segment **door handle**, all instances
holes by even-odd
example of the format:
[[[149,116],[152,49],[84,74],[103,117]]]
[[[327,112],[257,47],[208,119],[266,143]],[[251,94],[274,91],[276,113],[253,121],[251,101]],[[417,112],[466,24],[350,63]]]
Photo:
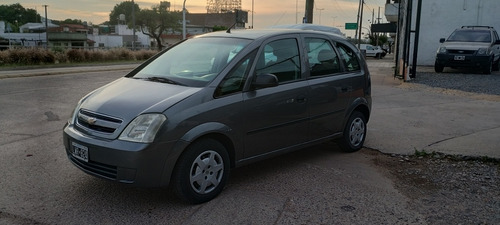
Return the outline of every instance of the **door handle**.
[[[306,97],[304,96],[299,96],[296,98],[296,102],[298,103],[302,103],[306,101]]]

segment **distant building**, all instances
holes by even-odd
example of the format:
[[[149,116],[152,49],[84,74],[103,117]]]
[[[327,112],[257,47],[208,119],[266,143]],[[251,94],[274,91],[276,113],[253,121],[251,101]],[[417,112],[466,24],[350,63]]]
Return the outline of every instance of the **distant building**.
[[[242,11],[233,11],[235,12],[217,13],[190,13],[186,14],[186,37],[188,38],[193,36],[200,35],[206,33],[213,32],[214,27],[225,27],[226,29],[232,27],[232,29],[245,29],[245,25],[247,21],[248,12]],[[174,44],[182,40],[182,31],[170,31],[162,35],[162,43],[167,46]]]

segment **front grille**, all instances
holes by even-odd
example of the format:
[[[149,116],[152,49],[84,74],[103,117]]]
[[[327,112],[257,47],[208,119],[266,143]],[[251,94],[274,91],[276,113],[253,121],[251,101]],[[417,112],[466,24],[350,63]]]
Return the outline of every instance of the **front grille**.
[[[475,53],[477,51],[473,50],[448,50],[449,53],[456,54],[460,54],[471,55]]]
[[[71,155],[69,155],[70,160],[76,165],[84,170],[93,174],[96,174],[102,177],[113,180],[116,180],[117,176],[117,168],[118,167],[109,165],[91,161],[87,162],[80,160],[76,158]]]
[[[77,124],[87,129],[94,131],[110,134],[114,133],[116,129],[120,127],[122,120],[117,118],[81,109],[78,114],[77,120]]]

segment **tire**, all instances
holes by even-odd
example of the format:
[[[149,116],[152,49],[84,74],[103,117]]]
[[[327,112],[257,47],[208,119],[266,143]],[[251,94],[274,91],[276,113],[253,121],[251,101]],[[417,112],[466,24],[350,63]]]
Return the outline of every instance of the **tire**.
[[[343,136],[339,143],[341,149],[345,152],[355,152],[361,149],[363,146],[366,136],[367,129],[366,128],[366,121],[365,117],[362,113],[358,111],[354,111],[351,115],[344,129]]]
[[[443,72],[444,68],[444,66],[440,64],[439,64],[436,62],[434,66],[435,71],[436,73],[440,73]]]
[[[222,144],[215,140],[211,139],[201,139],[190,145],[180,157],[173,172],[172,181],[175,194],[181,199],[192,204],[200,204],[211,200],[218,196],[222,191],[228,178],[230,169],[228,152]]]
[[[483,74],[491,74],[493,69],[493,61],[489,61],[491,62],[484,68],[483,69]]]
[[[498,60],[493,63],[492,70],[495,71],[499,71],[500,69],[500,57]]]

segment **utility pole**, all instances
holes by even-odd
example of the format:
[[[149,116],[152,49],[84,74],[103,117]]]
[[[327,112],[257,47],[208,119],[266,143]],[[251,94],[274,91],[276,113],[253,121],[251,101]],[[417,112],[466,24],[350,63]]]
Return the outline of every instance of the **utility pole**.
[[[361,0],[360,13],[359,27],[358,38],[358,50],[360,47],[361,40],[362,26],[363,10],[364,4],[364,0]]]
[[[306,0],[305,10],[305,14],[304,18],[303,23],[307,23],[312,24],[313,22],[314,0]]]
[[[360,25],[360,12],[362,1],[363,0],[360,0],[360,2],[358,8],[357,21],[357,25],[360,26],[359,23]],[[359,26],[358,29],[355,30],[355,37],[353,38],[358,39],[358,34]],[[359,49],[359,44],[358,47]]]
[[[187,39],[186,38],[186,10],[185,6],[186,0],[184,0],[183,5],[183,12],[182,10],[183,19],[182,28],[183,26],[182,32],[183,40]]]
[[[378,15],[377,20],[378,20],[377,24],[380,24],[380,20],[382,19],[380,16],[380,6],[378,9]]]
[[[49,5],[43,5],[43,6],[45,9],[45,20],[46,36],[46,44],[45,48],[48,49],[49,44],[48,33],[48,25],[47,10],[47,6]]]
[[[251,17],[252,15],[251,29],[254,29],[254,0],[252,0],[252,14]]]

